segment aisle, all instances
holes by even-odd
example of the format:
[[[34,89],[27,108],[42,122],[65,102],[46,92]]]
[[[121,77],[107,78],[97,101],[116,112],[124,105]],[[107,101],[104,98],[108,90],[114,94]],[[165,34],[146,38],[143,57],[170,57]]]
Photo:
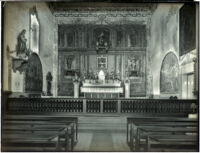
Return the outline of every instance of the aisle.
[[[109,131],[92,131],[90,132],[83,132],[79,133],[79,141],[77,145],[75,147],[74,151],[113,151],[111,152],[123,151],[125,152],[130,151],[130,150],[126,143],[126,133],[124,132],[118,132],[120,133]]]
[[[114,152],[121,151],[125,152],[130,151],[129,147],[126,143],[126,123],[124,122],[124,118],[120,117],[112,117],[114,118],[109,117],[105,118],[99,117],[90,117],[82,118],[82,117],[78,120],[80,121],[78,138],[78,142],[74,149],[74,151],[106,151],[104,152],[110,151]]]

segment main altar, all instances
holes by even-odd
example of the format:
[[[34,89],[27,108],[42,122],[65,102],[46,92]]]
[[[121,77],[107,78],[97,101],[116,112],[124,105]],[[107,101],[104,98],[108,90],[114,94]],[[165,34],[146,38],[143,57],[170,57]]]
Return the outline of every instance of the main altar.
[[[109,84],[108,82],[106,83],[88,83],[84,82],[82,87],[81,88],[81,92],[85,94],[83,95],[87,98],[118,98],[120,93],[123,93],[123,87],[121,87],[121,82],[115,82],[111,83],[111,80]]]
[[[121,81],[119,80],[105,80],[105,75],[103,71],[101,70],[98,75],[98,80],[86,80],[82,82],[82,87],[80,89],[83,94],[84,92],[84,97],[87,98],[118,98],[121,92],[122,94],[123,92],[123,87],[121,85]]]

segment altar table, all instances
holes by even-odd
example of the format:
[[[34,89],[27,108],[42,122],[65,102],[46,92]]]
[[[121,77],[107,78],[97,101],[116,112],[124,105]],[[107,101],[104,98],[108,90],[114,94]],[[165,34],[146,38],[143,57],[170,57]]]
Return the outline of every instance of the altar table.
[[[86,98],[118,98],[120,93],[123,93],[123,87],[120,86],[120,83],[107,83],[103,84],[93,83],[83,83],[83,86],[81,88],[81,92],[83,92]]]

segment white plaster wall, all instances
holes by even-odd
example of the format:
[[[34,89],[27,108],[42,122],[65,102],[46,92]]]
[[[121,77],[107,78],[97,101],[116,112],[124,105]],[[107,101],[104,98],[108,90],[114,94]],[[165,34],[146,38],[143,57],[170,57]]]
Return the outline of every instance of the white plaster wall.
[[[183,4],[168,4],[162,3],[164,4],[158,4],[157,8],[153,14],[151,19],[150,32],[151,38],[150,36],[149,49],[150,62],[149,65],[151,69],[153,76],[153,91],[154,97],[159,96],[160,94],[160,71],[162,62],[164,58],[167,53],[172,51],[178,58],[179,56],[179,10],[182,5]]]
[[[3,36],[4,42],[4,46],[3,50],[4,52],[3,81],[3,87],[4,91],[7,90],[15,92],[15,81],[18,80],[19,75],[13,73],[9,74],[9,60],[6,55],[6,46],[8,45],[10,49],[11,50],[15,50],[15,49],[17,42],[17,37],[22,30],[26,29],[27,46],[29,49],[29,10],[34,6],[36,6],[37,11],[40,25],[40,33],[39,52],[39,56],[41,60],[43,69],[43,91],[46,91],[46,74],[50,71],[53,75],[53,67],[54,69],[53,62],[55,66],[56,60],[53,61],[53,57],[57,55],[57,52],[55,43],[56,43],[54,30],[56,26],[55,22],[54,21],[54,17],[51,13],[46,3],[38,2],[39,3],[29,2],[8,2],[5,4],[4,11],[4,38]],[[8,85],[10,84],[8,83],[12,80],[12,87]],[[56,87],[54,84],[53,86],[52,93],[55,89]],[[58,78],[53,77],[53,82]],[[23,82],[19,81],[21,85]],[[9,78],[9,77],[13,79],[7,79]],[[15,56],[15,54],[12,55]]]

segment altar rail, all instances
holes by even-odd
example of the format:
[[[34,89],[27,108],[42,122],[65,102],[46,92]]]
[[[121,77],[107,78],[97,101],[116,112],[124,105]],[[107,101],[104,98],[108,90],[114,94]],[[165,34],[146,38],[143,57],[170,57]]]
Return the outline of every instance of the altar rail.
[[[144,114],[148,113],[152,114],[163,113],[179,113],[186,114],[194,112],[194,109],[191,108],[191,104],[194,103],[198,106],[198,100],[184,100],[156,99],[93,99],[95,100],[89,99],[79,99],[59,98],[9,98],[7,102],[7,111],[11,113],[36,113],[43,112],[50,113],[59,112],[82,113],[119,113],[125,114],[128,113],[140,113]]]

